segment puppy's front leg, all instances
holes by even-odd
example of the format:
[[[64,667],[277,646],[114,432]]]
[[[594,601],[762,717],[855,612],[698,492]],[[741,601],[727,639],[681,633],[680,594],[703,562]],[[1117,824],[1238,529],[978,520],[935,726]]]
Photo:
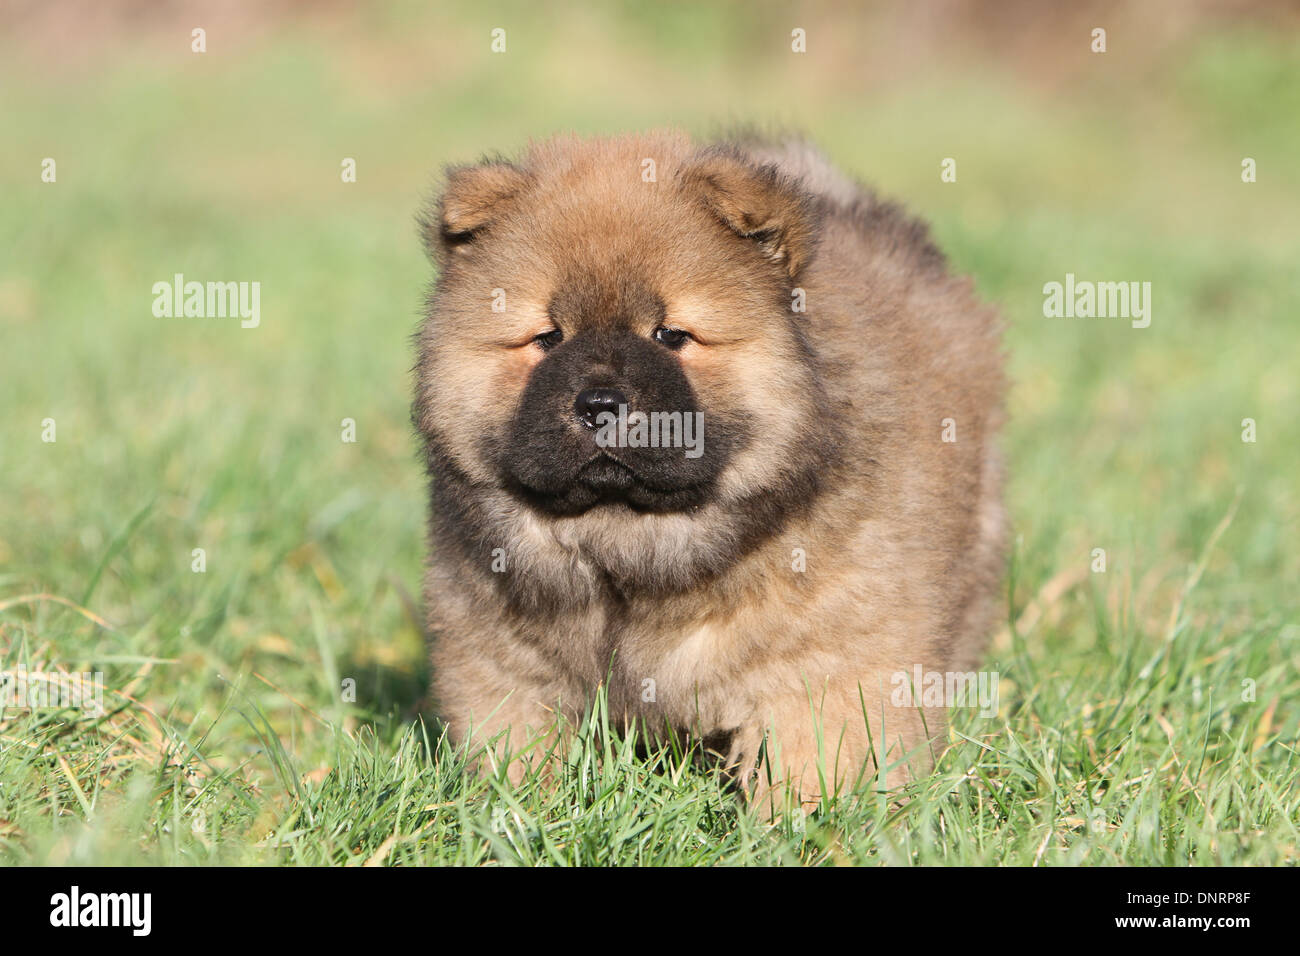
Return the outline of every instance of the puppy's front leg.
[[[902,785],[913,773],[929,765],[926,726],[918,710],[882,706],[879,696],[861,693],[856,685],[849,687],[828,684],[816,689],[808,685],[769,699],[757,712],[762,717],[746,735],[739,751],[755,749],[754,739],[763,739],[763,760],[748,776],[752,784],[748,801],[773,818],[790,809],[813,810],[826,798],[879,785],[880,768],[885,766],[884,785],[888,790]]]
[[[456,660],[435,656],[435,687],[441,717],[447,725],[452,742],[466,750],[472,767],[480,773],[490,773],[505,765],[509,781],[518,786],[532,767],[544,773],[553,761],[573,716],[565,706],[563,689],[550,681],[534,681],[501,673],[484,660]]]

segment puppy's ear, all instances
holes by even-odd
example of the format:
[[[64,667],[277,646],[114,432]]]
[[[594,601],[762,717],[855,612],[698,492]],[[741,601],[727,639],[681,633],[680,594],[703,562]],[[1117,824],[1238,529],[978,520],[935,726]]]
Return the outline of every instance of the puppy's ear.
[[[768,258],[782,265],[792,280],[806,264],[814,251],[817,215],[811,198],[796,182],[785,176],[774,165],[760,165],[747,161],[741,154],[715,147],[704,150],[682,168],[679,175],[683,188],[697,195],[714,215],[739,236],[756,241]]]
[[[445,189],[433,208],[421,217],[420,223],[427,250],[435,261],[441,263],[451,253],[470,244],[495,221],[508,212],[510,207],[531,181],[528,173],[511,163],[492,161],[478,165],[449,168]]]

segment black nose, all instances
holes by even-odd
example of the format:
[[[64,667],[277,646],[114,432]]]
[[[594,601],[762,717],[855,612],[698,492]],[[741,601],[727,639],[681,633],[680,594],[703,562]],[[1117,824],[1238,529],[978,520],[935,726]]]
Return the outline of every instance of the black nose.
[[[625,395],[617,389],[600,387],[584,390],[578,394],[574,406],[577,417],[585,426],[595,429],[598,425],[597,417],[605,411],[617,415],[619,405],[627,405],[628,401]]]

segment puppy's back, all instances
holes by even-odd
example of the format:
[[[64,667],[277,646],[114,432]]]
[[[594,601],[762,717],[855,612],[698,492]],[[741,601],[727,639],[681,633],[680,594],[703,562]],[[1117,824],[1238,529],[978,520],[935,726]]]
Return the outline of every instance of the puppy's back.
[[[996,587],[1005,562],[1007,523],[1002,501],[1003,468],[996,438],[1003,420],[1004,375],[999,314],[976,298],[970,279],[951,274],[925,223],[839,171],[816,147],[794,136],[768,139],[749,135],[736,143],[756,164],[773,165],[815,198],[821,216],[819,249],[801,283],[807,287],[807,333],[840,400],[840,412],[855,421],[849,432],[851,466],[874,480],[873,488],[890,496],[895,518],[915,532],[916,570],[936,579],[954,640],[953,662],[960,670],[975,666],[996,613]]]

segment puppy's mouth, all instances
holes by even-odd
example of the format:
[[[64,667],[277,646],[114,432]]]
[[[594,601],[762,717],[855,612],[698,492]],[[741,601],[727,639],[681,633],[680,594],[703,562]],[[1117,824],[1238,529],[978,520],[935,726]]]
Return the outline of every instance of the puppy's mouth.
[[[578,471],[575,480],[594,491],[604,494],[620,495],[638,481],[638,477],[632,468],[618,459],[614,453],[606,450],[597,453]]]
[[[567,481],[546,483],[547,487],[541,488],[513,479],[511,483],[517,495],[538,510],[557,516],[574,516],[598,507],[623,508],[638,512],[656,513],[689,510],[699,506],[705,499],[712,481],[669,486],[651,480],[627,463],[613,450],[599,450],[577,469]]]

